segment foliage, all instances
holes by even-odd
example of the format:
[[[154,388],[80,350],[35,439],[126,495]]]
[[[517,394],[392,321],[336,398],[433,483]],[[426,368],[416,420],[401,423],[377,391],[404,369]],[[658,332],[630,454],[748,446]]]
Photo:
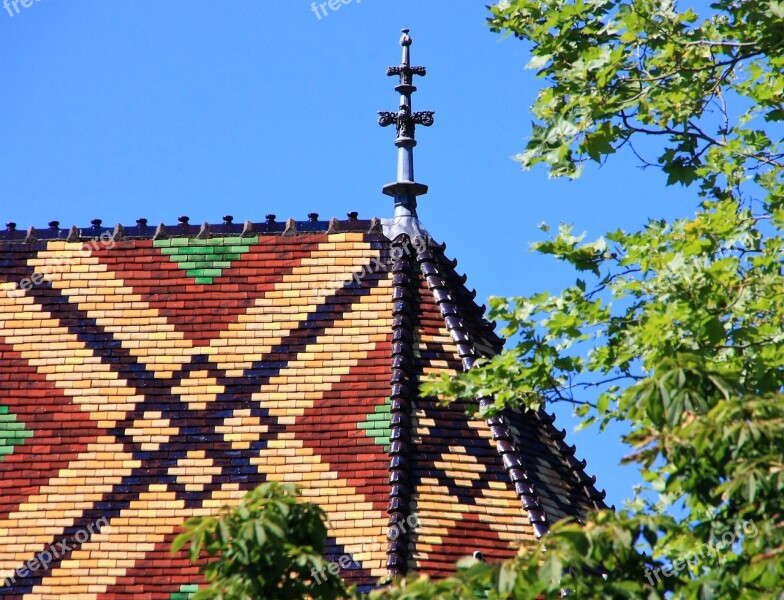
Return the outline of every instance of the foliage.
[[[586,159],[598,161],[641,138],[658,137],[665,145],[655,162],[642,159],[646,165],[657,165],[669,175],[668,183],[699,183],[701,193],[721,200],[751,177],[772,196],[781,198],[781,140],[773,139],[774,126],[784,120],[784,3],[774,0],[720,0],[712,4],[711,16],[701,21],[693,9],[678,11],[673,0],[521,0],[503,2],[493,8],[492,29],[512,33],[533,43],[530,66],[549,82],[540,92],[532,111],[537,120],[526,150],[518,157],[524,166],[547,163],[553,175],[575,176]]]
[[[466,398],[495,394],[494,411],[515,402],[537,410],[546,402],[573,402],[584,424],[622,422],[630,432],[623,439],[633,450],[625,460],[637,464],[648,488],[618,513],[603,512],[591,517],[585,527],[570,523],[557,524],[539,549],[493,571],[493,592],[504,598],[533,598],[566,590],[576,597],[665,598],[772,597],[784,588],[784,534],[782,506],[784,487],[784,286],[784,196],[781,149],[784,114],[784,4],[772,0],[716,1],[702,21],[693,10],[678,11],[673,2],[614,0],[512,0],[492,7],[491,28],[518,36],[532,45],[531,65],[546,82],[532,111],[537,119],[527,149],[518,158],[525,168],[545,163],[553,176],[577,176],[586,160],[602,161],[624,146],[634,151],[645,167],[658,167],[668,175],[668,184],[694,185],[701,200],[693,217],[670,222],[652,219],[639,232],[614,231],[589,244],[563,224],[552,239],[533,245],[536,251],[571,264],[581,277],[560,293],[491,300],[491,318],[504,322],[515,345],[471,373],[425,384],[425,393]],[[656,160],[644,159],[642,149],[659,148]]]
[[[195,600],[220,599],[240,600],[268,598],[298,600],[308,597],[318,600],[330,600],[346,597],[347,592],[340,578],[329,573],[324,555],[326,534],[325,513],[316,504],[297,501],[298,492],[293,485],[270,482],[263,484],[247,494],[238,505],[224,507],[217,516],[193,517],[186,522],[184,531],[172,543],[172,552],[178,552],[188,543],[191,561],[196,562],[203,552],[213,559],[204,563],[201,570],[210,585],[196,592]],[[320,573],[321,583],[314,582],[312,570]]]

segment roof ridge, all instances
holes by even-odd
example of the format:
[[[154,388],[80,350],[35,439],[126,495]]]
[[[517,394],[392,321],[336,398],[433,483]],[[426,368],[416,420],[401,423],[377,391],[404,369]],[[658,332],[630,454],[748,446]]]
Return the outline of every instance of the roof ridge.
[[[341,221],[334,217],[328,220],[319,220],[319,213],[309,213],[307,220],[299,221],[292,219],[277,222],[275,214],[268,214],[263,222],[244,221],[238,224],[231,215],[224,216],[222,223],[212,224],[206,221],[196,225],[190,223],[190,217],[180,216],[176,225],[167,225],[162,222],[156,226],[150,225],[147,218],[138,218],[134,226],[125,226],[119,223],[112,227],[104,226],[102,219],[92,219],[90,227],[79,228],[74,226],[67,228],[60,226],[60,222],[55,220],[49,222],[46,228],[29,227],[25,230],[19,230],[15,222],[6,222],[6,230],[0,230],[0,242],[30,243],[40,241],[57,241],[78,242],[101,238],[105,240],[119,241],[125,239],[161,239],[167,237],[190,237],[204,239],[214,237],[252,237],[258,235],[287,235],[315,233],[363,232],[371,234],[382,234],[381,220],[376,217],[369,219],[358,219],[358,212],[354,211],[347,213],[347,219]]]
[[[393,261],[392,268],[392,363],[390,405],[390,447],[388,523],[389,529],[386,567],[390,575],[406,574],[407,569],[409,532],[399,525],[409,517],[413,484],[410,469],[411,416],[412,398],[417,392],[415,377],[412,315],[416,315],[412,273],[413,269],[413,257],[402,249],[406,241],[401,236],[389,245]]]
[[[549,531],[547,515],[540,502],[504,415],[502,413],[486,420],[506,471],[528,515],[529,521],[537,538],[541,537]],[[476,364],[477,350],[469,332],[464,326],[460,312],[461,303],[453,301],[446,283],[440,272],[433,249],[442,251],[446,245],[435,245],[431,249],[430,245],[417,248],[417,259],[429,289],[433,294],[449,333],[456,345],[465,370],[472,368]],[[493,404],[492,397],[484,396],[476,398],[481,410]],[[444,289],[447,293],[439,293]]]
[[[476,288],[469,290],[466,286],[467,274],[457,274],[456,267],[458,263],[457,259],[450,259],[445,255],[446,243],[434,244],[433,248],[443,261],[443,274],[452,285],[452,290],[456,291],[464,302],[463,306],[468,308],[480,329],[487,337],[491,345],[496,346],[499,352],[506,340],[495,332],[496,323],[489,321],[485,316],[487,308],[485,305],[476,305],[475,298],[477,294]]]
[[[561,453],[577,485],[584,490],[588,499],[594,506],[595,510],[601,510],[614,507],[608,507],[604,501],[606,490],[599,491],[594,485],[597,479],[595,475],[588,476],[584,469],[588,465],[585,459],[579,460],[575,459],[576,446],[566,444],[564,440],[566,433],[565,429],[557,429],[553,424],[556,419],[555,413],[549,414],[542,409],[533,412],[537,418],[544,426],[545,433],[553,440]]]

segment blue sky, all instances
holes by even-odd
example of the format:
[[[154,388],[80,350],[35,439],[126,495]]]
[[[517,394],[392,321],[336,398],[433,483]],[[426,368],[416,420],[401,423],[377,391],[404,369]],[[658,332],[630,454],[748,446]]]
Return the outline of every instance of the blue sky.
[[[529,294],[546,289],[554,292],[575,280],[570,271],[528,251],[529,243],[543,238],[536,224],[569,222],[593,238],[610,229],[640,227],[647,218],[691,214],[695,196],[688,190],[665,188],[662,174],[638,169],[632,155],[620,155],[601,168],[590,166],[578,181],[550,180],[544,170],[521,171],[511,157],[523,149],[531,120],[529,108],[540,84],[533,71],[523,69],[529,57],[524,43],[501,38],[487,29],[485,0],[353,0],[318,18],[307,0],[111,0],[31,0],[31,6],[0,13],[0,221],[42,227],[55,218],[64,226],[87,226],[92,218],[130,225],[139,217],[174,225],[181,214],[196,222],[220,222],[223,214],[261,222],[266,213],[303,220],[312,211],[326,218],[357,210],[362,218],[392,216],[393,206],[380,188],[395,178],[394,131],[378,127],[376,111],[396,109],[395,79],[385,77],[386,67],[400,63],[400,28],[411,28],[413,63],[428,66],[428,75],[418,80],[414,110],[435,110],[436,126],[417,130],[416,179],[430,186],[430,194],[420,199],[420,218],[433,236],[444,243],[479,296]],[[635,471],[617,467],[623,451],[614,432],[587,431],[568,436],[608,494],[608,502],[620,505],[637,479]],[[555,407],[561,427],[573,428],[569,407]]]

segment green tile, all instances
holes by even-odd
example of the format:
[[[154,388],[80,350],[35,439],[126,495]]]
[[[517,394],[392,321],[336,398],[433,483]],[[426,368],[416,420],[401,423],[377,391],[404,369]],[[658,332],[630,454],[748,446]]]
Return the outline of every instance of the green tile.
[[[14,444],[14,439],[18,440],[22,440],[28,438],[32,436],[32,432],[30,432],[25,429],[12,428],[9,426],[8,428],[0,427],[0,430],[6,438],[11,440]],[[14,423],[18,427],[23,427],[23,425],[19,423]],[[21,443],[21,441],[17,441],[16,443]]]
[[[170,600],[191,600],[193,596],[198,590],[198,585],[194,584],[182,584],[177,592],[172,592],[170,596]]]
[[[241,247],[244,247],[258,243],[259,239],[259,236],[244,237],[238,236],[236,237],[226,237],[222,238],[224,245],[229,245]]]
[[[247,253],[251,245],[258,242],[258,236],[251,238],[243,238],[239,237],[199,239],[195,238],[175,238],[155,241],[154,245],[158,248],[160,242],[166,241],[171,243],[170,247],[161,247],[161,253],[166,256],[189,276],[194,278],[198,284],[208,285],[213,283],[215,279],[221,277],[224,270],[230,268],[233,262],[240,259],[243,254]]]
[[[390,399],[386,398],[383,404],[377,405],[372,413],[368,414],[365,420],[357,424],[358,428],[365,431],[366,436],[373,438],[375,443],[383,446],[385,450],[389,448],[391,431],[390,423],[391,411]]]
[[[209,246],[190,246],[187,250],[186,254],[191,255],[210,255],[214,254],[214,249]]]
[[[33,436],[33,432],[26,429],[24,423],[19,421],[15,414],[11,413],[9,408],[4,405],[0,405],[0,461],[13,452],[15,446],[22,444],[24,440]]]

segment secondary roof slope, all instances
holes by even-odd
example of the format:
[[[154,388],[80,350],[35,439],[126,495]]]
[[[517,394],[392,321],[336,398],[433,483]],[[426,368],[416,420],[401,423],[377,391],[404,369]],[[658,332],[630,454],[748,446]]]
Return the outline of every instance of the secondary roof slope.
[[[329,559],[351,556],[343,578],[367,588],[389,574],[414,569],[440,576],[449,573],[458,557],[479,550],[491,561],[513,556],[520,543],[530,543],[556,519],[604,506],[600,495],[546,413],[508,413],[489,422],[467,417],[461,406],[444,407],[417,394],[418,382],[429,373],[456,373],[502,346],[442,247],[425,238],[387,240],[377,220],[361,221],[351,212],[347,221],[276,222],[272,215],[263,223],[191,226],[184,217],[177,226],[106,228],[97,220],[88,228],[0,231],[0,585],[2,598],[186,598],[201,581],[196,568],[168,547],[187,516],[210,513],[266,480],[294,482],[326,510],[330,522]]]

